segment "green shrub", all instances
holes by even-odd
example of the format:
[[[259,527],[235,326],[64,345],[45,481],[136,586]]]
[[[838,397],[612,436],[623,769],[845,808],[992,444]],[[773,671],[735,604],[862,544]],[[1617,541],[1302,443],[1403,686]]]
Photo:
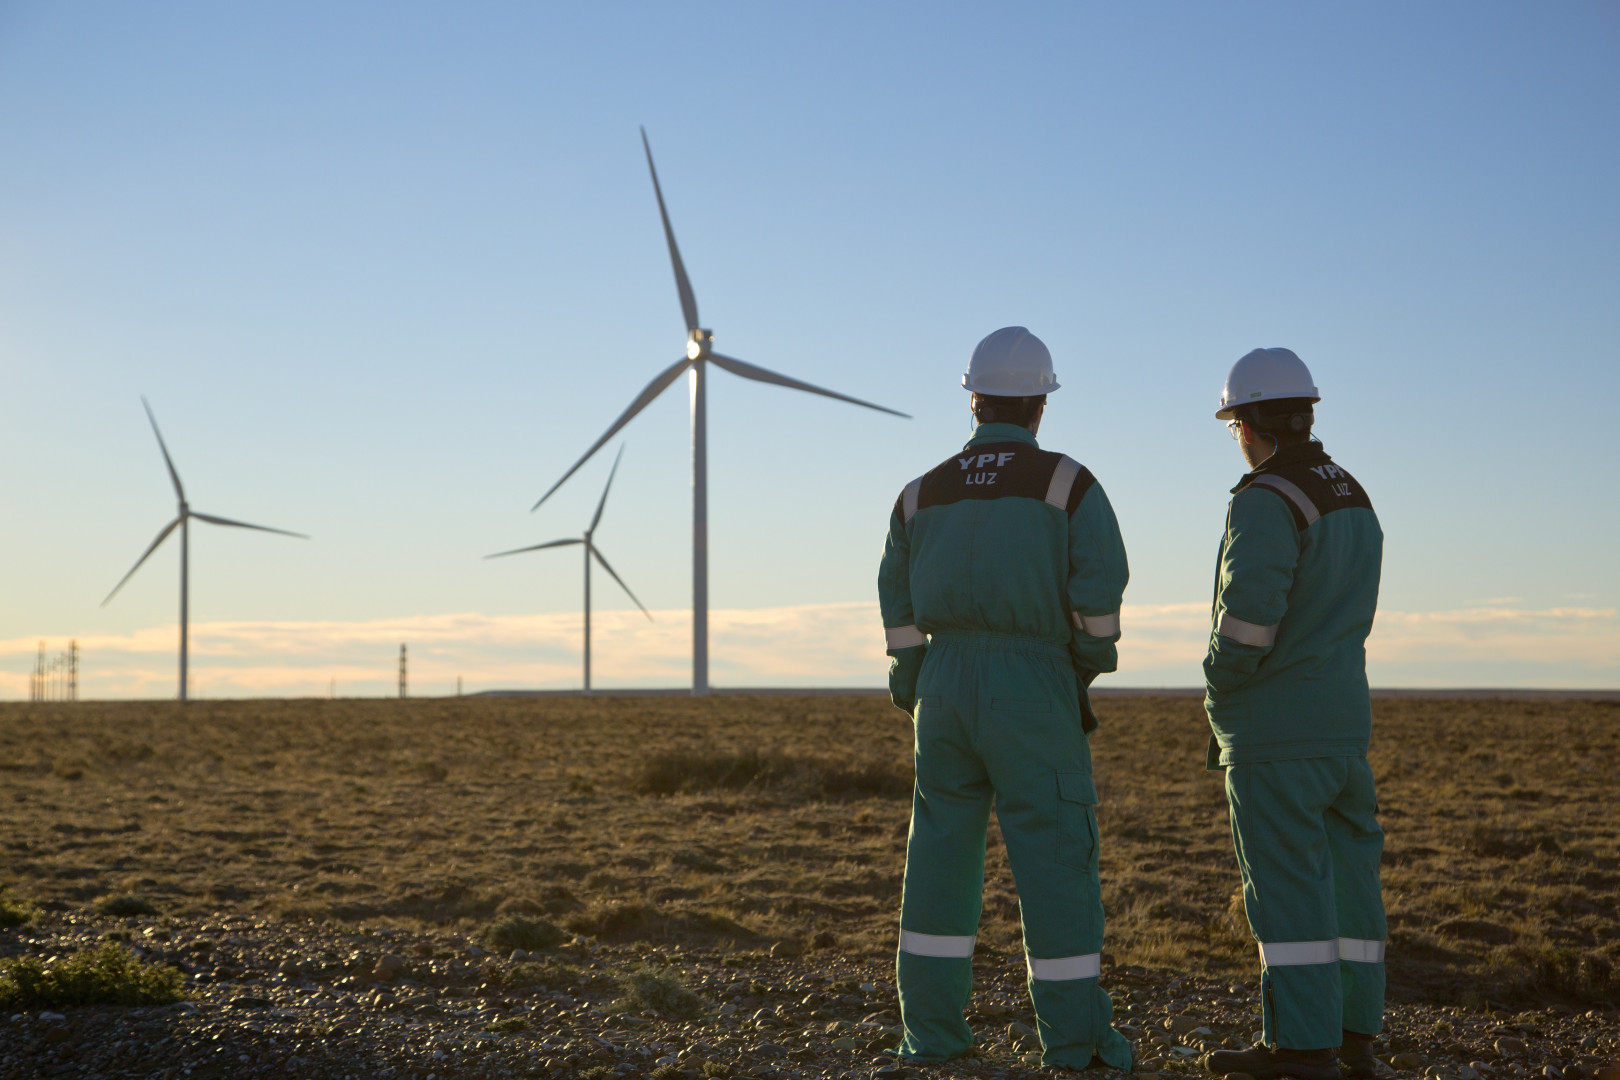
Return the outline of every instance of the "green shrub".
[[[0,960],[0,1009],[30,1009],[103,1004],[128,1005],[169,1004],[183,999],[184,976],[176,967],[148,964],[114,943],[107,943],[50,964],[30,955]]]
[[[503,984],[514,989],[539,988],[549,990],[565,990],[571,987],[581,987],[588,977],[577,968],[566,964],[544,964],[529,962],[521,962],[507,967],[500,977]]]
[[[640,966],[619,976],[618,981],[623,995],[616,1005],[625,1009],[639,1009],[653,1012],[667,1019],[689,1020],[698,1018],[708,1012],[709,1004],[688,988],[676,973],[647,966]]]
[[[561,943],[567,936],[559,927],[545,920],[512,913],[497,920],[486,928],[484,936],[487,943],[498,949],[520,949],[535,951],[552,947]]]
[[[0,929],[8,929],[26,925],[39,915],[37,907],[27,901],[10,894],[7,886],[0,884]]]
[[[493,1021],[485,1025],[484,1030],[495,1033],[514,1033],[528,1029],[528,1022],[521,1018],[515,1017],[510,1017]]]
[[[150,916],[158,914],[158,909],[150,902],[143,897],[133,894],[117,894],[105,896],[96,901],[95,909],[102,914],[113,916]]]

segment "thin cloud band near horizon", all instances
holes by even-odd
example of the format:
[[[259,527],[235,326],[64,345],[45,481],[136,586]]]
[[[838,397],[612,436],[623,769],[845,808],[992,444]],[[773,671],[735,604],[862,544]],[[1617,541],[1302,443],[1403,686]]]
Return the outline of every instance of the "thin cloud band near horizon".
[[[398,646],[409,644],[411,688],[424,697],[454,693],[458,677],[466,692],[499,688],[567,689],[579,686],[581,618],[577,612],[507,615],[462,612],[367,620],[213,621],[192,624],[193,693],[203,696],[385,696],[394,693]],[[1614,608],[1564,607],[1529,609],[1494,605],[1439,612],[1381,611],[1368,645],[1369,671],[1375,684],[1411,686],[1476,685],[1484,673],[1500,673],[1493,686],[1594,688],[1620,685],[1620,622]],[[713,683],[718,686],[884,686],[887,662],[877,605],[870,601],[711,611]],[[633,610],[593,612],[593,683],[604,688],[679,687],[689,680],[690,612],[685,609],[655,610],[652,622]],[[1124,606],[1120,672],[1108,679],[1116,685],[1196,687],[1210,622],[1207,602]],[[174,692],[177,627],[172,623],[119,634],[90,632],[78,636],[82,698],[163,698]],[[0,639],[0,696],[25,699],[39,637]],[[46,638],[48,652],[66,648],[68,637]]]

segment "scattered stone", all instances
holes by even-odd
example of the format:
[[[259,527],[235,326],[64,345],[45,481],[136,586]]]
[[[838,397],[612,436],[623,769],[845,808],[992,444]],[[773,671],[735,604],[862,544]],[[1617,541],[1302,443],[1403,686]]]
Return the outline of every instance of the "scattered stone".
[[[841,1036],[832,1040],[830,1045],[835,1049],[844,1050],[855,1050],[860,1048],[860,1044],[854,1039],[847,1036]]]
[[[1544,1067],[1542,1071],[1542,1076],[1547,1080],[1565,1080],[1563,1071],[1553,1065],[1549,1064]]]
[[[804,948],[798,942],[790,939],[784,939],[773,944],[770,950],[770,955],[774,957],[787,958],[795,958],[801,956]]]
[[[42,1041],[48,1044],[57,1044],[69,1042],[71,1036],[70,1032],[64,1027],[52,1027],[46,1031],[42,1037]]]
[[[1522,1056],[1526,1049],[1525,1043],[1520,1039],[1511,1037],[1502,1037],[1495,1041],[1494,1046],[1498,1053],[1504,1057],[1515,1057]]]
[[[1401,1071],[1412,1071],[1422,1067],[1423,1061],[1419,1054],[1409,1052],[1402,1052],[1394,1055],[1390,1058],[1388,1064],[1395,1069]]]
[[[67,1020],[64,1014],[52,1011],[42,1011],[37,1018],[41,1021],[49,1023],[54,1022],[61,1022]]]
[[[269,1008],[272,1003],[267,999],[261,997],[247,996],[240,996],[230,999],[227,1003],[229,1007],[239,1009],[254,1009]]]
[[[1005,1030],[1007,1041],[1017,1048],[1027,1050],[1040,1048],[1040,1039],[1037,1032],[1022,1022],[1014,1021],[1008,1025]]]
[[[530,954],[527,950],[520,948],[516,948],[511,953],[509,957],[509,961],[515,963],[528,961],[530,958]]]
[[[1191,1034],[1201,1027],[1201,1022],[1195,1018],[1187,1015],[1179,1015],[1171,1018],[1166,1026],[1171,1035],[1179,1037]]]
[[[404,975],[406,963],[400,956],[392,954],[386,954],[376,962],[372,973],[378,981],[391,982]]]

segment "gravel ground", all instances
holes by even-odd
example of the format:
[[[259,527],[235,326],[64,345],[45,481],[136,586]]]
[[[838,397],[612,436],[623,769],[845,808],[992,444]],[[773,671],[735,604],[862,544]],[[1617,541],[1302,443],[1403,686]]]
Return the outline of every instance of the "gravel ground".
[[[894,1080],[922,1073],[990,1080],[1028,1075],[1031,1018],[1019,959],[995,953],[979,957],[971,1019],[981,1038],[977,1057],[928,1068],[901,1066],[883,1052],[895,1043],[897,1017],[890,968],[821,950],[794,957],[596,943],[580,937],[534,958],[491,956],[465,936],[220,916],[210,920],[139,919],[55,913],[22,930],[0,933],[0,955],[62,955],[111,938],[186,972],[187,1002],[160,1008],[93,1007],[0,1016],[0,1077],[233,1077],[387,1078],[580,1077],[584,1080],[819,1077]],[[1377,1047],[1387,1075],[1475,1080],[1620,1080],[1620,1014],[1611,1006],[1579,1013],[1559,1008],[1523,1013],[1398,1004]],[[1210,1049],[1248,1045],[1260,1023],[1253,986],[1111,965],[1103,976],[1116,1001],[1116,1021],[1137,1047],[1138,1074],[1201,1073],[1200,1057]],[[705,1001],[698,1019],[669,1020],[626,1000],[622,976],[642,966],[674,973]],[[1124,1073],[1098,1071],[1098,1080],[1124,1080]]]

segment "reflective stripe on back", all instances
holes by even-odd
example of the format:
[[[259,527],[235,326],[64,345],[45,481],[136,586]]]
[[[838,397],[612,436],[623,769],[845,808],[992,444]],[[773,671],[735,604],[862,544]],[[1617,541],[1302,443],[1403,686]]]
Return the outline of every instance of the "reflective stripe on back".
[[[1273,474],[1262,474],[1253,479],[1252,484],[1270,487],[1294,504],[1303,517],[1307,526],[1314,523],[1321,516],[1316,506],[1306,494],[1294,483],[1280,476]]]
[[[923,934],[902,929],[900,933],[899,947],[901,951],[914,955],[950,958],[972,958],[977,936],[947,936]]]
[[[1109,637],[1119,633],[1119,612],[1102,615],[1083,615],[1078,612],[1072,612],[1071,617],[1076,628],[1093,637]]]
[[[908,523],[917,513],[923,477],[919,477],[910,482],[903,490],[902,499],[902,518],[903,524]]]
[[[1041,981],[1068,981],[1098,977],[1100,973],[1100,953],[1049,959],[1039,959],[1025,955],[1030,978]]]
[[[1058,462],[1051,479],[1044,501],[1067,513],[1067,505],[1075,481],[1081,470],[1081,464],[1063,454]]]
[[[1338,941],[1339,958],[1346,961],[1365,963],[1383,963],[1385,958],[1385,942],[1381,940],[1355,939],[1340,937]]]
[[[1258,943],[1263,967],[1302,966],[1335,963],[1339,960],[1339,943],[1337,939],[1319,941]]]
[[[884,627],[887,649],[904,649],[926,644],[926,638],[918,629],[916,624],[897,627]]]
[[[1223,611],[1219,617],[1216,628],[1216,634],[1239,643],[1262,647],[1269,647],[1274,645],[1279,624],[1263,626],[1239,619]]]

